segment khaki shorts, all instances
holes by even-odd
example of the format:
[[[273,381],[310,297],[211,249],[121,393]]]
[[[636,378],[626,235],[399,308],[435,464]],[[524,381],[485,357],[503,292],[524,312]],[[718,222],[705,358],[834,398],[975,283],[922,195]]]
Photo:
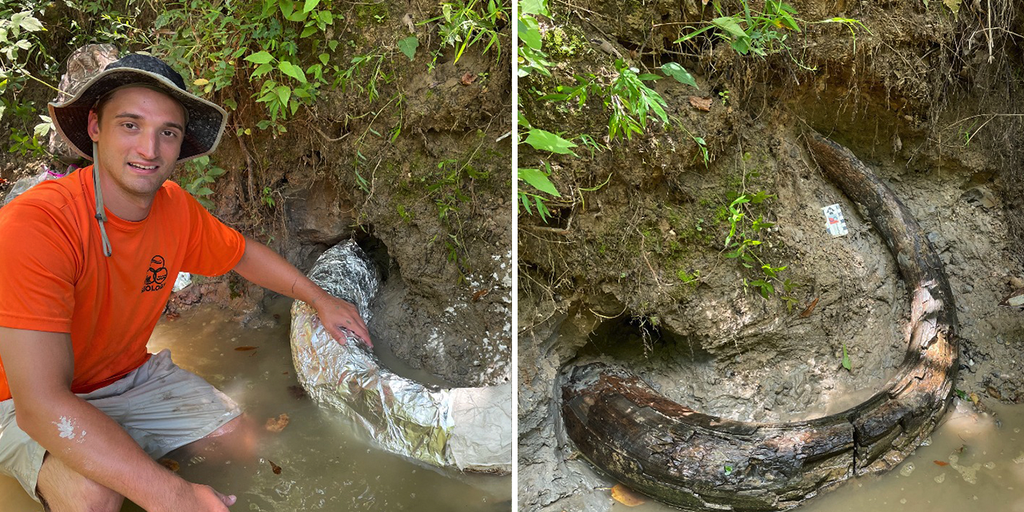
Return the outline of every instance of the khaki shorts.
[[[168,350],[163,350],[141,366],[118,381],[98,390],[79,396],[115,420],[154,459],[206,436],[242,413],[239,406],[228,397],[201,378],[176,366],[172,361]],[[40,501],[35,491],[40,470],[46,450],[17,427],[13,400],[0,401],[0,474],[14,476],[33,499]]]

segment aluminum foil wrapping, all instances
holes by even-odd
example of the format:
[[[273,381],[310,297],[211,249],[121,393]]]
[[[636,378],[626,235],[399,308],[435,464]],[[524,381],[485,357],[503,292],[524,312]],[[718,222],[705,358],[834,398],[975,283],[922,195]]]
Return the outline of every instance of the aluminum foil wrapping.
[[[383,367],[369,349],[356,338],[350,337],[344,345],[337,342],[324,330],[313,308],[297,300],[292,307],[291,344],[294,364],[301,384],[316,401],[341,411],[366,430],[370,437],[384,449],[440,467],[456,467],[462,470],[508,473],[511,469],[511,386],[482,388],[431,389],[417,382],[398,376]],[[319,258],[308,277],[333,295],[355,304],[365,321],[370,321],[369,303],[379,288],[379,275],[355,242],[347,241],[331,248]],[[464,441],[467,437],[490,440],[482,446]],[[466,418],[461,428],[455,428],[459,416]],[[468,409],[472,410],[472,416],[462,413]]]

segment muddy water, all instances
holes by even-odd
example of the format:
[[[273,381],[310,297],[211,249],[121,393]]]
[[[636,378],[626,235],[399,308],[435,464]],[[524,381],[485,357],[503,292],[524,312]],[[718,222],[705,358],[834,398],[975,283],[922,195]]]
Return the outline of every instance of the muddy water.
[[[307,398],[296,397],[297,384],[291,358],[288,336],[289,300],[274,303],[270,311],[280,319],[276,326],[257,329],[244,329],[230,319],[228,311],[207,305],[184,313],[176,321],[161,320],[150,342],[149,350],[154,353],[169,347],[177,364],[201,375],[237,401],[259,425],[286,413],[291,421],[280,433],[265,433],[255,446],[255,462],[219,461],[200,455],[180,461],[179,473],[188,480],[206,483],[223,492],[237,495],[238,501],[231,510],[288,512],[312,510],[337,511],[359,510],[378,511],[489,511],[511,510],[511,478],[448,473],[381,451],[359,436],[351,424],[334,411],[322,409]],[[43,509],[29,499],[13,479],[0,478],[0,512],[38,512]],[[414,378],[413,373],[381,358],[399,373]],[[139,511],[133,504],[126,504],[124,511]],[[257,347],[250,350],[235,350],[240,347]]]
[[[981,414],[957,400],[958,406],[931,436],[930,445],[921,447],[898,467],[888,473],[851,480],[795,509],[801,512],[862,512],[866,511],[921,512],[962,512],[976,510],[1011,512],[1024,512],[1024,406],[989,405],[994,414]],[[631,508],[617,503],[611,508],[615,512],[667,512],[679,510],[654,502]]]

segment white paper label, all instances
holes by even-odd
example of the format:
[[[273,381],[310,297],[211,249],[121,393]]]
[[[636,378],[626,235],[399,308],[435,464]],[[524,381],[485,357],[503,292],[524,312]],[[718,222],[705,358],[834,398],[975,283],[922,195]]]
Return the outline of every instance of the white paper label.
[[[822,208],[826,219],[826,227],[828,232],[834,237],[847,235],[848,231],[846,223],[841,210],[839,204],[834,204]]]

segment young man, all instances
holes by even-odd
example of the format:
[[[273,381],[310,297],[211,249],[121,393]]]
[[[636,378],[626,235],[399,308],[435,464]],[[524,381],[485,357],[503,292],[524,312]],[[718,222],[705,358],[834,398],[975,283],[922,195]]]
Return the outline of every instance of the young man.
[[[200,378],[173,365],[167,353],[148,354],[145,347],[180,271],[216,276],[233,270],[254,283],[312,305],[328,331],[341,342],[347,331],[370,343],[365,325],[352,305],[329,295],[274,252],[217,221],[176,184],[167,180],[176,164],[213,152],[224,130],[227,114],[219,107],[187,92],[179,74],[155,57],[133,53],[111,64],[64,104],[50,106],[51,119],[76,151],[95,165],[31,189],[0,210],[0,472],[15,476],[29,493],[51,511],[118,511],[125,496],[149,511],[223,511],[236,500],[208,487],[187,482],[153,461],[171,450],[235,430],[241,419],[238,406]]]

